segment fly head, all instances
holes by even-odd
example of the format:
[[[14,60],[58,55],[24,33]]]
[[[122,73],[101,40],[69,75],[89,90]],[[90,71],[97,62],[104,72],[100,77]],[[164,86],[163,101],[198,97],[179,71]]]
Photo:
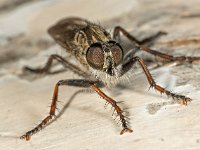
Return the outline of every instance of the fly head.
[[[122,48],[117,42],[113,41],[109,41],[107,42],[102,43],[98,42],[94,43],[88,48],[86,55],[86,59],[89,65],[94,69],[105,73],[110,76],[117,76],[119,73],[119,68],[121,67],[120,65],[123,59],[123,50]]]

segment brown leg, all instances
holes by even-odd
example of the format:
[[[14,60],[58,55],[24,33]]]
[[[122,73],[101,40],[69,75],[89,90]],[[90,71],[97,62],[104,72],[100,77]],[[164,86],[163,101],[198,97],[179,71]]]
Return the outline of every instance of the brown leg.
[[[142,68],[145,74],[150,85],[150,87],[152,87],[156,90],[160,92],[161,94],[165,93],[166,95],[171,97],[179,103],[184,105],[188,105],[186,104],[191,101],[191,99],[185,96],[176,94],[169,91],[162,87],[158,85],[157,85],[149,71],[143,60],[144,59],[142,59],[138,57],[134,57],[134,58],[130,60],[130,61],[123,65],[122,73],[123,71],[122,75],[130,69],[136,61],[138,61]]]
[[[51,105],[49,114],[46,118],[42,120],[42,122],[33,129],[27,132],[19,138],[21,139],[30,140],[31,136],[44,128],[55,116],[56,104],[57,104],[58,96],[59,87],[62,83],[62,80],[60,81],[55,85],[54,92]]]
[[[59,87],[59,86],[64,85],[72,86],[83,87],[87,88],[90,87],[96,92],[110,104],[114,107],[117,114],[119,116],[122,123],[123,130],[122,130],[120,134],[122,134],[125,132],[132,132],[132,130],[128,128],[127,122],[125,119],[125,115],[124,117],[123,112],[121,109],[117,104],[116,101],[115,101],[102,92],[97,86],[103,86],[102,83],[89,81],[90,80],[78,79],[76,80],[60,80],[55,86],[52,101],[50,110],[49,114],[46,118],[42,120],[42,122],[33,129],[27,132],[19,138],[22,138],[20,139],[30,140],[31,136],[34,134],[35,134],[42,129],[51,121],[52,121],[55,116],[55,112],[57,104],[58,99]]]
[[[146,38],[141,41],[137,40],[134,36],[130,35],[125,29],[119,26],[117,26],[114,28],[113,35],[113,39],[116,39],[120,37],[120,32],[122,32],[122,34],[126,36],[130,41],[135,43],[139,45],[150,44],[151,44],[158,38],[163,35],[164,35],[168,34],[166,33],[162,31],[161,31],[154,35]]]
[[[174,56],[159,52],[155,50],[153,50],[149,48],[141,46],[136,47],[140,50],[147,52],[155,56],[157,56],[167,60],[170,61],[186,62],[191,63],[198,61],[200,61],[200,57],[190,57],[182,56],[174,57]]]
[[[104,93],[94,84],[90,87],[99,95],[99,96],[106,100],[106,102],[112,105],[117,113],[117,114],[119,117],[122,124],[123,129],[122,130],[120,133],[121,135],[126,132],[133,132],[133,130],[129,128],[128,129],[128,125],[124,115],[123,116],[123,112],[122,109],[118,106],[116,101],[109,97]]]
[[[60,63],[66,68],[68,68],[77,74],[84,77],[85,77],[89,76],[79,68],[69,62],[62,57],[58,55],[54,54],[52,54],[48,59],[48,60],[45,65],[44,67],[40,68],[33,68],[35,69],[26,66],[25,68],[24,66],[24,70],[29,71],[35,73],[50,73],[51,65],[52,67],[53,60],[57,60]]]
[[[136,45],[134,45],[136,49],[144,51],[153,55],[156,56],[160,57],[169,61],[176,61],[183,62],[187,62],[191,63],[195,61],[200,61],[200,57],[190,57],[182,56],[174,57],[174,56],[159,52],[143,46],[140,46],[147,42],[151,41],[151,39],[152,38],[146,39],[143,41],[139,41],[134,37],[130,34],[124,29],[121,27],[116,27],[114,31],[114,37],[120,36],[119,35],[120,30],[124,35],[125,36],[132,42],[135,44]],[[161,33],[163,34],[162,31]]]

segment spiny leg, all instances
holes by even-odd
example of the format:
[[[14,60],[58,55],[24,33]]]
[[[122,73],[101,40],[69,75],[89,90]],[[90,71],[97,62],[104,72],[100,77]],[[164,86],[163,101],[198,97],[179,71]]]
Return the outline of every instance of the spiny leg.
[[[24,67],[24,71],[25,70],[35,73],[50,73],[50,70],[52,66],[53,60],[57,60],[60,63],[66,68],[68,68],[77,74],[84,77],[85,77],[89,76],[79,68],[74,65],[66,60],[62,57],[58,55],[54,54],[53,54],[49,56],[48,60],[45,65],[44,67],[40,68],[36,68],[26,67],[28,66]]]
[[[181,56],[177,56],[177,57],[163,53],[159,52],[155,50],[153,50],[149,48],[141,46],[137,46],[137,49],[144,51],[151,54],[155,56],[157,56],[161,58],[165,59],[172,62],[175,61],[181,62],[182,63],[187,62],[189,63],[198,62],[200,61],[200,57],[191,57]]]
[[[167,60],[172,62],[173,61],[186,62],[190,63],[198,61],[200,61],[200,57],[190,57],[182,56],[174,57],[174,56],[159,52],[155,50],[142,46],[144,43],[149,42],[149,40],[139,41],[134,37],[130,34],[124,29],[121,27],[116,27],[114,34],[114,37],[119,36],[119,32],[121,31],[123,35],[127,37],[132,43],[133,41],[134,46],[136,47],[133,47],[137,50],[141,50],[151,54]],[[151,41],[151,38],[150,39]]]
[[[185,96],[176,94],[169,91],[159,85],[157,85],[149,71],[143,60],[143,59],[140,58],[136,56],[137,57],[135,57],[130,60],[125,64],[123,64],[122,69],[122,75],[124,74],[134,65],[136,61],[138,61],[144,72],[150,85],[150,87],[152,87],[156,90],[160,92],[162,94],[166,94],[166,95],[171,97],[179,103],[185,105],[187,105],[191,100],[190,98]]]
[[[42,120],[42,122],[33,129],[27,132],[19,138],[23,139],[30,140],[31,136],[34,134],[35,134],[45,127],[50,121],[54,118],[57,104],[58,99],[59,87],[60,86],[66,85],[71,86],[85,87],[89,87],[92,82],[87,80],[79,79],[75,80],[61,80],[55,85],[52,101],[49,114],[46,118]]]
[[[113,39],[116,39],[120,37],[120,32],[122,32],[130,41],[136,43],[134,44],[142,45],[149,44],[147,45],[151,44],[157,39],[161,36],[164,35],[168,34],[167,33],[162,31],[157,32],[155,35],[148,37],[140,41],[136,38],[128,33],[125,29],[120,26],[116,26],[114,29],[113,34]]]
[[[39,124],[33,129],[27,132],[19,138],[21,139],[30,140],[31,136],[36,133],[40,131],[42,129],[54,118],[56,109],[57,102],[58,98],[59,86],[62,85],[62,80],[58,82],[55,86],[52,100],[49,114],[45,119],[44,118],[40,124]]]
[[[22,138],[20,139],[30,140],[31,136],[34,134],[35,134],[45,127],[48,123],[54,119],[57,103],[58,100],[59,86],[67,85],[68,86],[74,86],[87,88],[90,87],[98,94],[103,98],[110,104],[114,107],[117,114],[119,116],[122,123],[123,130],[122,130],[120,134],[122,134],[125,132],[132,132],[132,130],[128,128],[127,122],[124,115],[122,110],[113,99],[109,97],[101,91],[98,87],[98,86],[102,87],[103,85],[103,84],[99,82],[95,82],[87,80],[81,79],[78,79],[74,80],[60,80],[55,86],[52,101],[50,109],[49,115],[42,120],[42,122],[33,129],[27,132],[19,138]]]
[[[123,129],[122,130],[120,133],[120,135],[121,135],[126,132],[133,132],[133,130],[129,128],[128,129],[128,124],[126,120],[124,115],[123,114],[123,110],[118,106],[116,101],[109,97],[103,92],[94,84],[90,87],[99,95],[99,96],[106,100],[106,102],[112,105],[117,113],[117,114],[119,117],[122,124]]]

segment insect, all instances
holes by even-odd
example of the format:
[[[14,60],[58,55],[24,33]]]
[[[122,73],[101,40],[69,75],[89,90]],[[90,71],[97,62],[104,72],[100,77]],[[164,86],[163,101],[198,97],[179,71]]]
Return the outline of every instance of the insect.
[[[150,42],[151,40],[157,38],[164,33],[160,32],[150,38],[145,39],[142,41],[137,40],[136,38],[129,34],[126,30],[119,26],[114,28],[113,36],[109,33],[101,26],[90,22],[86,20],[81,18],[72,17],[70,18],[66,18],[58,22],[54,25],[48,29],[48,32],[58,44],[66,50],[66,52],[72,54],[79,63],[83,66],[84,70],[78,67],[71,63],[66,59],[58,55],[54,54],[50,56],[45,66],[41,68],[36,68],[34,69],[26,66],[26,70],[37,73],[46,72],[47,74],[50,70],[53,60],[56,60],[66,67],[70,69],[74,72],[83,77],[85,79],[71,79],[61,80],[57,82],[55,86],[51,105],[49,115],[45,118],[33,129],[27,132],[19,138],[29,140],[30,140],[31,136],[39,131],[46,126],[49,122],[55,118],[55,113],[58,99],[59,87],[62,86],[74,86],[79,87],[90,88],[94,91],[101,97],[109,104],[113,107],[116,113],[120,120],[122,127],[120,134],[133,131],[129,126],[123,111],[115,100],[104,93],[100,88],[108,86],[112,84],[127,73],[133,67],[136,62],[141,66],[151,87],[160,92],[168,96],[173,98],[177,102],[186,105],[192,100],[190,98],[183,95],[179,95],[169,91],[157,84],[156,84],[143,59],[130,53],[131,50],[143,51],[166,60],[171,61],[186,62],[191,63],[195,61],[199,61],[200,57],[187,57],[183,56],[175,57],[174,56],[162,53],[144,46],[143,46],[146,42]],[[117,40],[120,36],[120,32],[129,40],[133,43],[133,48],[126,53],[120,44]]]

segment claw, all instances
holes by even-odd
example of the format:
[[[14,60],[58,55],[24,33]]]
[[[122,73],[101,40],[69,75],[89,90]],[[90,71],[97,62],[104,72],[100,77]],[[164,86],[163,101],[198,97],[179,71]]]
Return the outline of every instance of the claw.
[[[19,138],[22,139],[26,139],[24,140],[29,141],[31,138],[31,136],[26,134],[24,135],[23,135]]]
[[[190,98],[186,98],[178,101],[179,104],[187,106],[192,100]]]
[[[128,128],[123,128],[121,132],[120,131],[120,135],[124,134],[125,132],[129,132],[129,133],[133,132],[133,130]]]

